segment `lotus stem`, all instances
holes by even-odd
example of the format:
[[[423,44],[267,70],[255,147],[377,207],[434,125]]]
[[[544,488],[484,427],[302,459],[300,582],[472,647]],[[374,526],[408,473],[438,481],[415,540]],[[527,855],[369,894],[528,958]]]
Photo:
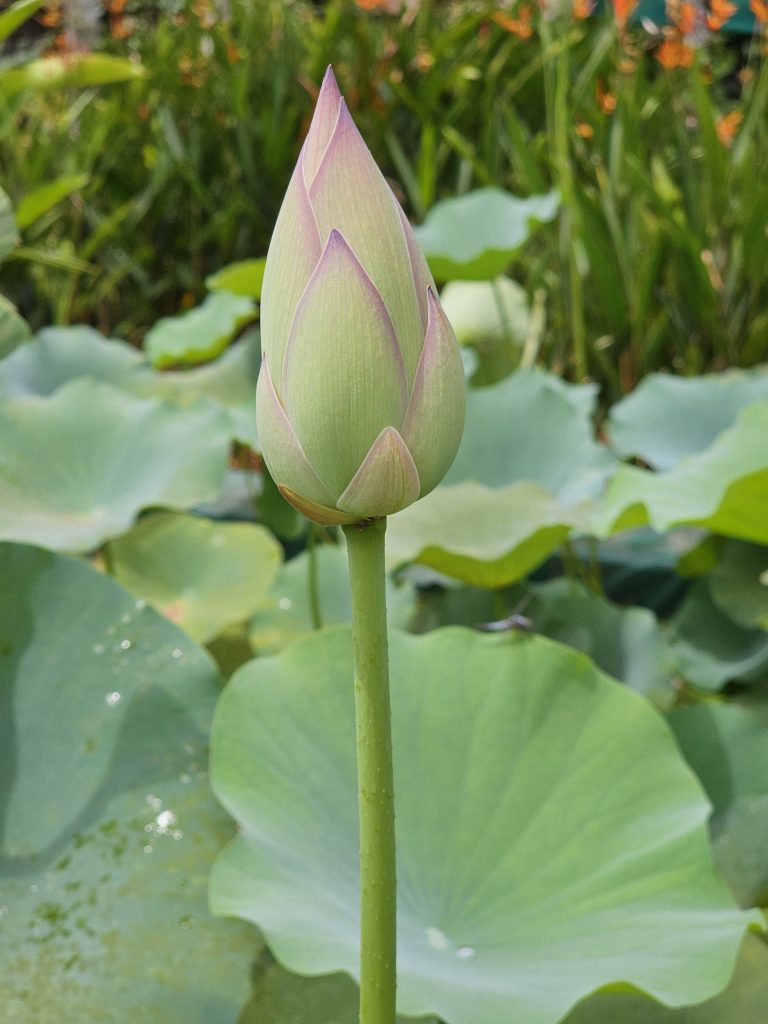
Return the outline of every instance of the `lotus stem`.
[[[393,777],[384,558],[386,518],[343,527],[347,541],[352,601],[355,662],[355,699],[360,840],[361,930],[360,994],[359,1024],[394,1024],[396,987],[396,864]]]

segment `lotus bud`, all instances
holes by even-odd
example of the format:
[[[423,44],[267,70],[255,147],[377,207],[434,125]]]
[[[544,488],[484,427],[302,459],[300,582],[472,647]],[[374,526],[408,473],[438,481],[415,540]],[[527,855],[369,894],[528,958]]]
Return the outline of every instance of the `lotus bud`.
[[[264,274],[261,310],[262,366],[257,389],[257,428],[265,461],[283,496],[308,518],[322,524],[345,523],[396,513],[433,489],[445,475],[457,451],[464,423],[465,389],[462,363],[456,339],[439,303],[434,283],[406,218],[358,132],[329,67],[320,92],[311,125],[277,219]]]

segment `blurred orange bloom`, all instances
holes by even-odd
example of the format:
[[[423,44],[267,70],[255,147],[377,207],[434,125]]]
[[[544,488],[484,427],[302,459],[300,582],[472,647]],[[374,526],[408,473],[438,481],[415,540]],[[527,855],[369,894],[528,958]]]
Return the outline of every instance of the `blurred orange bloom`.
[[[678,29],[684,35],[688,35],[693,32],[696,26],[697,14],[697,8],[692,2],[683,2],[679,7],[676,13],[675,22]]]
[[[611,114],[615,111],[617,103],[616,96],[607,87],[603,79],[598,79],[596,83],[596,99],[603,113],[607,115]]]
[[[585,19],[590,16],[594,8],[595,4],[592,0],[572,0],[572,10],[573,16],[577,19]]]
[[[743,115],[741,111],[733,109],[730,113],[719,118],[716,123],[716,129],[719,140],[726,149],[731,147],[738,128],[743,119]]]
[[[706,19],[707,26],[710,31],[718,31],[730,18],[737,11],[737,6],[729,0],[711,0],[709,13]]]
[[[693,64],[695,53],[692,47],[687,44],[679,34],[673,34],[666,38],[656,52],[656,58],[663,67],[669,69],[689,67]]]
[[[577,121],[575,128],[576,132],[579,137],[586,139],[592,138],[594,134],[593,128],[587,122],[581,121]]]
[[[614,13],[617,24],[620,29],[624,28],[629,17],[637,4],[637,0],[613,0]]]
[[[497,11],[492,14],[492,20],[503,29],[508,32],[517,36],[521,39],[527,39],[531,37],[533,33],[532,21],[533,17],[533,10],[527,3],[520,7],[518,12],[519,17],[515,18],[503,11]]]
[[[384,10],[388,13],[393,14],[398,13],[403,4],[402,0],[354,0],[360,8],[366,11]]]
[[[750,8],[759,23],[768,24],[768,2],[765,0],[750,0]]]

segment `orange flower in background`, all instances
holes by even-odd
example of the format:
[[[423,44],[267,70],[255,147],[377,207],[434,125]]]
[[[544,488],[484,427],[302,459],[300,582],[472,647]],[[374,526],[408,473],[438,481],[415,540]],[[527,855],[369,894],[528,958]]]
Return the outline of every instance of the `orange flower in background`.
[[[574,18],[581,20],[588,18],[594,9],[595,3],[591,0],[573,0],[572,5],[572,11]]]
[[[695,55],[694,49],[686,43],[678,33],[668,35],[656,52],[656,58],[664,68],[669,69],[690,67],[693,63]]]
[[[596,83],[596,99],[603,113],[609,115],[615,111],[617,103],[615,94],[610,91],[606,85],[603,79],[598,79]]]
[[[688,35],[692,33],[696,27],[698,13],[696,5],[686,0],[680,4],[677,0],[671,0],[667,4],[667,12],[670,20],[682,35]]]
[[[497,11],[492,14],[492,20],[504,30],[515,35],[521,39],[527,39],[531,37],[533,33],[533,28],[532,24],[533,16],[533,11],[531,6],[524,4],[519,9],[517,18],[503,11]]]
[[[743,115],[741,111],[733,109],[730,113],[719,118],[716,123],[716,131],[720,142],[726,148],[731,148],[734,139],[739,126],[743,119]]]
[[[767,0],[750,0],[750,9],[759,23],[768,24],[768,4]]]
[[[708,14],[706,18],[706,22],[707,26],[710,31],[718,31],[731,17],[737,11],[737,6],[729,0],[711,0]]]
[[[594,130],[587,122],[581,121],[577,121],[575,128],[576,134],[583,139],[588,139],[594,137]]]
[[[629,17],[637,4],[637,0],[613,0],[614,15],[619,29],[623,29]]]

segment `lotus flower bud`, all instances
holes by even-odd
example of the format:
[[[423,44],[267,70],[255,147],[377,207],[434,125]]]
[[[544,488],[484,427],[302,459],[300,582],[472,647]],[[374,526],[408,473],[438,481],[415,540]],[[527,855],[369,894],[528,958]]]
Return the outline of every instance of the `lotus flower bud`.
[[[396,513],[436,487],[454,460],[463,429],[465,400],[463,368],[457,342],[439,303],[432,278],[408,222],[356,128],[329,68],[324,80],[310,128],[278,217],[268,254],[262,290],[261,329],[263,360],[257,391],[257,427],[265,461],[283,496],[305,515],[320,524],[345,523]]]

